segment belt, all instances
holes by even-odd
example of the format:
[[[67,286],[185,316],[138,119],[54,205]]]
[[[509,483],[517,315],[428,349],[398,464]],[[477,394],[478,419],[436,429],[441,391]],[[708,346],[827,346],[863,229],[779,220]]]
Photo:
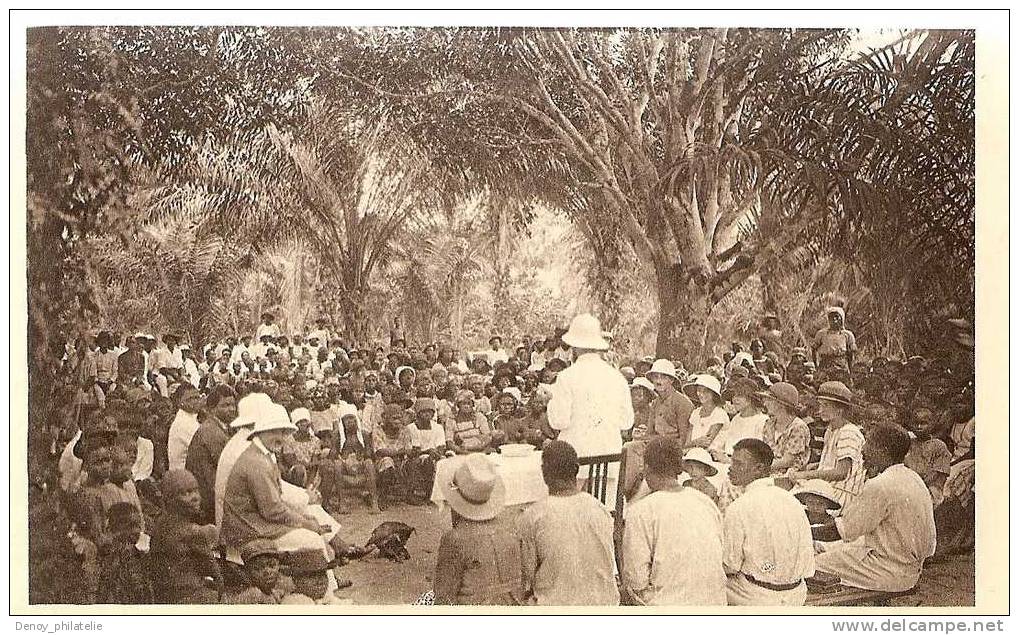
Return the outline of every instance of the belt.
[[[787,584],[779,584],[771,583],[759,580],[748,574],[744,573],[743,576],[750,582],[756,585],[771,591],[789,591],[797,588],[802,584],[802,580]]]

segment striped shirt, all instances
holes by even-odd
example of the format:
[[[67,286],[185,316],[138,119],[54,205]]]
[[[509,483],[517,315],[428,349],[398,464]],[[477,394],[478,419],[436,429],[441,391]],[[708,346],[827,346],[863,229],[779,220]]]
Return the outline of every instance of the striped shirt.
[[[864,443],[864,435],[860,428],[854,424],[847,423],[836,429],[828,426],[824,436],[824,446],[822,451],[818,468],[822,470],[835,469],[839,460],[849,458],[852,462],[848,476],[844,480],[833,483],[837,499],[844,509],[860,492],[866,479],[866,474],[863,464],[862,450]]]

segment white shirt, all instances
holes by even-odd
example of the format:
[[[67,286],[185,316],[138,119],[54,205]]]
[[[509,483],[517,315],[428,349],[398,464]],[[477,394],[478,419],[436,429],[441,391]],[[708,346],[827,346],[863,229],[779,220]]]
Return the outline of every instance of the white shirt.
[[[412,446],[426,450],[437,448],[444,448],[446,444],[445,430],[442,426],[438,425],[433,421],[428,429],[420,429],[413,423],[406,426],[412,440]]]
[[[59,478],[58,483],[61,489],[66,492],[72,493],[76,491],[81,481],[81,476],[83,461],[73,454],[74,445],[80,440],[83,432],[79,429],[63,450],[58,461],[58,466]]]
[[[235,345],[231,351],[231,355],[230,359],[231,363],[233,363],[241,361],[242,354],[249,351],[248,347],[242,344]]]
[[[708,497],[690,487],[675,491],[657,491],[637,501],[628,508],[623,541],[623,583],[647,605],[721,606],[726,604],[726,576],[723,567],[723,540],[722,517],[717,507]]]
[[[183,362],[183,367],[184,373],[191,384],[197,388],[199,385],[202,374],[198,366],[193,359],[189,358]]]
[[[137,438],[137,454],[135,462],[132,468],[132,476],[133,480],[137,481],[146,479],[152,476],[154,460],[154,446],[152,441],[142,437]]]
[[[690,420],[691,429],[689,437],[691,441],[705,436],[713,426],[720,424],[724,427],[718,431],[724,430],[726,425],[730,423],[729,417],[723,408],[716,406],[709,415],[702,417],[700,413],[701,409],[700,407],[695,408],[691,413]]]
[[[813,576],[815,569],[814,553],[811,530],[803,507],[791,493],[775,485],[772,478],[761,478],[747,485],[743,494],[727,506],[723,520],[725,547],[724,565],[732,572],[741,572],[761,581],[773,584],[790,584]]]
[[[548,419],[552,428],[560,431],[559,440],[567,442],[575,448],[579,457],[585,457],[620,453],[622,449],[621,431],[632,428],[634,417],[629,387],[623,375],[607,363],[596,353],[587,353],[577,358],[575,363],[558,374],[556,381],[551,387],[553,396],[548,405]]]
[[[183,362],[182,355],[179,348],[176,348],[171,352],[166,346],[155,349],[150,356],[150,364],[151,370],[158,371],[162,368],[183,368]]]
[[[200,426],[197,415],[179,409],[169,429],[167,447],[168,465],[169,469],[185,469],[188,446]]]
[[[724,425],[710,445],[710,449],[722,450],[731,457],[735,443],[747,438],[763,439],[764,426],[767,420],[767,415],[763,413],[745,417],[737,413],[730,421],[728,426]]]
[[[255,338],[255,342],[261,342],[261,337],[264,335],[271,335],[274,339],[279,337],[281,332],[278,324],[273,323],[268,325],[263,323],[259,325],[256,331]]]
[[[318,338],[320,345],[326,345],[331,339],[330,335],[328,330],[322,329],[317,329],[309,333],[308,340],[315,338]]]

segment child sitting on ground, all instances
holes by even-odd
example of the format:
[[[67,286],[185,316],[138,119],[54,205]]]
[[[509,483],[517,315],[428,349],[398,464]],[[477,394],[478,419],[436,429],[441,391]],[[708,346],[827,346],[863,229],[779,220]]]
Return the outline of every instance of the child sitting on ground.
[[[343,604],[352,604],[351,600],[338,598],[329,589],[329,581],[328,574],[330,566],[321,550],[300,550],[292,553],[282,554],[282,568],[292,581],[294,590],[280,599],[280,604],[314,605]]]
[[[97,602],[101,604],[153,604],[153,592],[149,577],[150,566],[146,554],[140,552],[136,546],[142,533],[142,517],[140,511],[130,502],[118,502],[110,507],[107,514],[107,527],[113,539],[108,549],[100,558],[100,573],[97,596]]]
[[[305,474],[313,474],[317,472],[322,448],[321,440],[312,433],[311,415],[308,409],[301,407],[294,409],[291,414],[291,419],[297,429],[292,436],[286,439],[282,452],[282,464],[286,471],[302,468]]]
[[[197,480],[188,470],[178,468],[165,473],[159,485],[166,509],[158,518],[152,532],[150,556],[152,563],[154,595],[157,602],[173,604],[213,604],[218,602],[222,583],[219,567],[213,550],[218,543],[218,534],[214,525],[200,525],[195,521],[202,516],[201,496]]]
[[[337,411],[340,418],[339,437],[333,459],[335,486],[334,490],[338,503],[340,513],[347,513],[345,502],[345,490],[366,488],[370,501],[369,513],[375,514],[380,513],[375,467],[372,457],[372,447],[366,440],[361,426],[356,408],[350,404],[342,403]]]
[[[391,501],[402,500],[412,503],[405,467],[409,456],[413,454],[412,440],[409,432],[406,428],[405,409],[398,403],[389,403],[384,407],[382,427],[373,431],[372,442],[377,480],[377,486],[380,493]]]
[[[239,591],[225,595],[223,603],[238,605],[279,604],[283,598],[296,591],[292,578],[281,574],[280,554],[272,542],[264,539],[256,539],[241,547],[241,557],[244,562],[243,576],[245,585]]]
[[[115,504],[121,502],[126,502],[135,506],[138,511],[142,514],[142,506],[138,496],[132,476],[132,468],[135,459],[136,445],[132,444],[125,447],[122,443],[111,447],[111,457],[113,465],[109,480],[101,489],[101,498],[103,502],[104,512],[108,513],[110,508]],[[145,529],[144,517],[142,517],[142,533]]]

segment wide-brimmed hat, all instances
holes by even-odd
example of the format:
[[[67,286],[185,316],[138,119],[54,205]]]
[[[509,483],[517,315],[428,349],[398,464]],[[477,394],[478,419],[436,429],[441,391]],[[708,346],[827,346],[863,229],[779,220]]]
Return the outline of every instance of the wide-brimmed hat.
[[[768,399],[773,400],[792,410],[796,410],[800,407],[799,392],[797,388],[792,384],[780,381],[772,384],[767,391],[758,392],[757,396],[763,400]]]
[[[715,476],[718,472],[717,468],[712,463],[712,458],[710,454],[706,449],[698,447],[688,449],[681,459],[685,462],[689,461],[699,463],[710,469],[710,474],[707,476]]]
[[[289,415],[284,407],[273,402],[268,405],[260,406],[255,416],[255,422],[254,427],[249,436],[250,438],[262,433],[277,430],[288,430],[293,431],[298,428],[291,422]]]
[[[830,482],[819,479],[812,479],[803,482],[796,488],[791,493],[800,500],[804,497],[813,495],[824,500],[826,508],[831,509],[838,509],[842,506],[837,499],[834,487]]]
[[[597,318],[589,314],[580,314],[573,319],[568,330],[561,338],[564,343],[575,348],[595,350],[607,350],[610,346],[608,341],[603,337],[600,323]]]
[[[651,391],[653,395],[655,392],[655,388],[653,383],[645,377],[636,377],[630,385],[630,389],[637,388],[643,388]]]
[[[759,385],[753,380],[748,377],[738,377],[729,381],[724,392],[723,398],[730,401],[733,397],[738,396],[751,397],[756,398],[759,390]]]
[[[665,359],[656,359],[653,363],[651,368],[645,374],[645,376],[657,373],[668,376],[674,379],[679,379],[675,366],[672,361]]]
[[[260,408],[273,404],[271,398],[265,393],[256,392],[250,393],[239,400],[237,404],[238,415],[234,420],[230,422],[229,427],[233,429],[254,425],[256,416]]]
[[[720,382],[715,376],[708,374],[694,375],[694,381],[683,386],[683,391],[690,399],[696,399],[696,388],[699,386],[708,389],[721,399],[721,386]]]
[[[455,471],[452,480],[440,483],[446,502],[461,516],[470,520],[481,521],[493,519],[502,511],[505,503],[505,485],[491,462],[483,454],[470,454]]]
[[[817,391],[816,398],[820,400],[825,400],[843,404],[847,406],[852,406],[853,395],[851,390],[843,383],[839,381],[829,381],[821,384]]]

